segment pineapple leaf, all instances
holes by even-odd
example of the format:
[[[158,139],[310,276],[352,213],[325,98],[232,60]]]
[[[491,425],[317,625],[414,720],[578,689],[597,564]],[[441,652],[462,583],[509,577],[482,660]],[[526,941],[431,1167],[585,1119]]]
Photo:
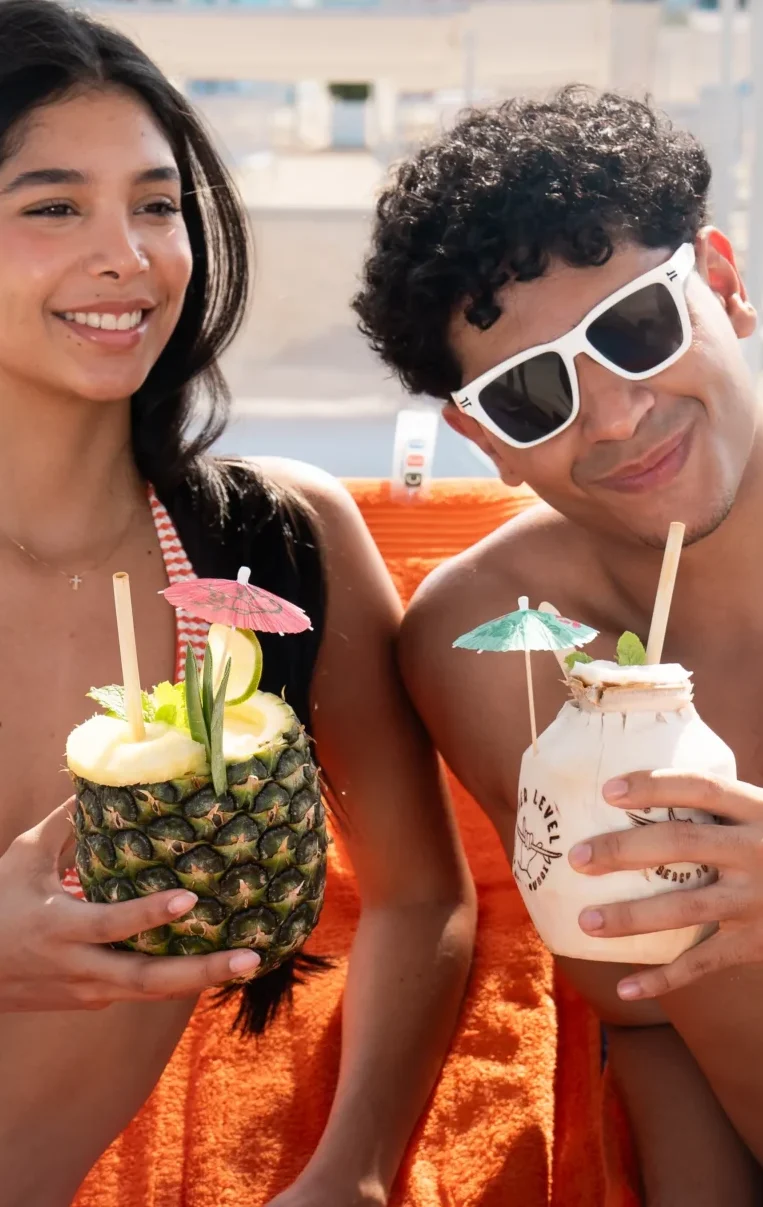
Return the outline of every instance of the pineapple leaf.
[[[572,669],[575,663],[589,663],[593,661],[592,657],[585,652],[574,650],[565,657],[564,661],[568,669]]]
[[[127,717],[124,686],[116,684],[101,688],[92,688],[86,695],[100,705],[107,716],[126,721]],[[150,722],[156,719],[154,703],[148,693],[142,692],[142,706],[144,721]]]
[[[210,736],[204,716],[198,670],[194,652],[189,642],[186,652],[186,667],[185,690],[186,707],[189,729],[193,740],[205,746],[209,758],[211,747]]]
[[[207,730],[211,733],[211,725],[214,702],[213,665],[211,650],[207,641],[203,662],[202,695],[202,706]]]
[[[210,729],[210,764],[214,788],[217,795],[221,796],[226,792],[228,787],[226,766],[223,753],[223,733],[225,700],[232,663],[230,657],[227,661],[222,681],[213,702]]]
[[[634,633],[626,631],[619,639],[616,650],[618,666],[631,666],[646,665],[646,651],[640,639]]]

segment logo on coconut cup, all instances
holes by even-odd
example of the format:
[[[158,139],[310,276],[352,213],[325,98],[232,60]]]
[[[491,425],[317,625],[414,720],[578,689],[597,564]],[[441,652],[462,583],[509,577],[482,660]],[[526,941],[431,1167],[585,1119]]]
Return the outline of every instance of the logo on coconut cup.
[[[644,871],[645,878],[650,879],[655,876],[667,883],[678,885],[686,885],[692,882],[697,886],[706,883],[712,874],[708,865],[682,864],[675,867],[664,865]],[[694,824],[694,818],[690,816],[678,816],[682,811],[673,808],[653,810],[648,808],[639,812],[627,811],[627,817],[633,826],[644,826],[666,821],[679,822],[685,824]],[[655,811],[659,816],[649,816]]]
[[[513,864],[513,873],[518,882],[532,892],[537,890],[544,882],[553,869],[554,864],[562,855],[559,811],[557,805],[536,789],[530,795],[524,786],[520,791]]]

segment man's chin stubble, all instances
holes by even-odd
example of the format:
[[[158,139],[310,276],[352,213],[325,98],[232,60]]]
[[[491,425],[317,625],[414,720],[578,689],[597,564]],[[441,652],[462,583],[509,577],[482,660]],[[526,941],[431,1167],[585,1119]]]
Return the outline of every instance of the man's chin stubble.
[[[718,504],[711,517],[702,524],[694,526],[687,525],[684,541],[684,547],[696,544],[711,535],[721,526],[732,510],[735,500],[735,495],[727,494]],[[665,548],[667,533],[660,536],[640,535],[639,539],[642,544],[650,548],[662,550]]]

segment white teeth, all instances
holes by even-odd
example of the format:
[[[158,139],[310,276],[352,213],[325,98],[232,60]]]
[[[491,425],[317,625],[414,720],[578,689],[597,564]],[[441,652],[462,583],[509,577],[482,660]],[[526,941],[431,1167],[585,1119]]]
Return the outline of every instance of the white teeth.
[[[135,310],[137,311],[124,313],[118,316],[112,313],[80,312],[64,312],[63,316],[65,320],[95,329],[127,331],[137,328],[143,319],[143,310]]]

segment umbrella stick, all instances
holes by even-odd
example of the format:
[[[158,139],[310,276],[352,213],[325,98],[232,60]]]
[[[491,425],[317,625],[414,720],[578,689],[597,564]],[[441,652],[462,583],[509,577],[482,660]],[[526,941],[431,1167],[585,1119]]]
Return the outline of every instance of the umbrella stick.
[[[564,659],[575,650],[575,646],[560,650],[555,649],[552,651],[559,665],[566,680],[569,676],[569,670]],[[551,603],[544,601],[539,606],[538,610],[557,617],[561,616],[559,610]]]
[[[125,694],[125,706],[132,739],[137,742],[145,740],[146,735],[143,714],[141,689],[130,587],[129,575],[125,573],[116,573],[113,577],[114,596]]]
[[[236,631],[236,625],[228,626],[219,664],[215,677],[214,688],[216,693],[222,681],[228,659],[230,644],[232,637]],[[241,585],[245,586],[249,583],[251,576],[251,569],[243,565],[239,570],[237,577],[237,582]]]
[[[673,521],[670,525],[652,617],[646,651],[646,663],[650,665],[658,664],[661,660],[672,598],[685,531],[685,524]]]
[[[223,678],[226,665],[228,661],[229,649],[232,636],[236,631],[235,626],[227,628],[224,644],[221,653],[220,661],[216,672],[213,687],[215,693],[217,693]]]
[[[538,754],[537,741],[537,735],[533,685],[531,667],[530,653],[529,649],[525,649],[525,661],[527,681],[529,707],[533,750],[534,754]]]

